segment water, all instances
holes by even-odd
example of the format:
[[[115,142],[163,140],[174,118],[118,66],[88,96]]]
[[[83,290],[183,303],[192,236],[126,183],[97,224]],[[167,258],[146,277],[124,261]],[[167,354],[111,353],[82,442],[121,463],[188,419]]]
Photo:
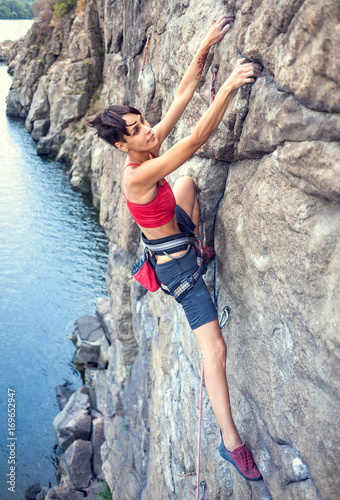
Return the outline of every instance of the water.
[[[14,41],[20,38],[26,34],[28,30],[31,26],[34,20],[0,20],[0,43],[6,40],[10,40]]]
[[[41,485],[56,484],[53,451],[56,440],[52,427],[53,419],[59,411],[55,394],[55,386],[69,380],[75,389],[82,384],[72,365],[74,346],[68,337],[76,319],[86,314],[94,314],[96,299],[106,294],[105,278],[107,262],[107,240],[98,223],[98,215],[89,198],[71,190],[65,166],[38,156],[35,143],[25,129],[22,121],[7,118],[5,114],[5,100],[11,81],[4,64],[0,64],[0,338],[1,353],[0,374],[0,496],[2,500],[17,499],[24,500],[24,487],[38,480]],[[15,440],[15,493],[8,492],[7,475],[10,471],[7,418],[8,388],[15,389],[16,418]]]

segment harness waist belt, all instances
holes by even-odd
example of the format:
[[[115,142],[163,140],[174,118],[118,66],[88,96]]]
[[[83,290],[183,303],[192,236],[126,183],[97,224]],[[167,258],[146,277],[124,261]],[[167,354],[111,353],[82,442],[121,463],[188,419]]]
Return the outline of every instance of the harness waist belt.
[[[142,235],[142,239],[145,246],[155,255],[162,255],[187,249],[192,245],[194,237],[193,233],[185,232],[187,233],[180,233],[163,238],[151,240],[147,239],[143,233]]]

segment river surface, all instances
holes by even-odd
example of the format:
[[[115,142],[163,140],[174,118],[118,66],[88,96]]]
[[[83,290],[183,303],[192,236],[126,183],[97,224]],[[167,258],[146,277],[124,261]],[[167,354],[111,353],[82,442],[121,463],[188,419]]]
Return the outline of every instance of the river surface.
[[[0,43],[6,40],[10,40],[14,41],[20,38],[26,34],[28,30],[31,26],[34,20],[0,20]]]
[[[68,337],[77,318],[87,314],[95,314],[95,305],[99,297],[106,295],[105,279],[108,251],[107,239],[98,222],[98,213],[93,207],[90,198],[72,191],[65,166],[37,155],[35,143],[25,129],[23,121],[9,118],[5,116],[5,99],[11,83],[5,64],[0,64],[0,345],[1,349],[0,372],[0,500],[24,499],[25,486],[39,481],[42,487],[56,484],[53,449],[56,443],[52,423],[59,410],[55,393],[55,386],[69,380],[74,390],[83,383],[72,362],[75,349]],[[8,428],[8,402],[8,389],[14,390],[15,410],[15,435],[10,436]],[[15,457],[15,493],[8,492],[11,450]]]

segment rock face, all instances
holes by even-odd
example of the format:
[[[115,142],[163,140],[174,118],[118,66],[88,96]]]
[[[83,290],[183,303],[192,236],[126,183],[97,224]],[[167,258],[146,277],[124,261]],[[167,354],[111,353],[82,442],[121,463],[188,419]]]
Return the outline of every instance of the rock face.
[[[228,349],[227,371],[234,417],[240,435],[249,445],[265,480],[250,485],[218,456],[218,427],[204,389],[201,465],[201,479],[206,481],[207,499],[260,500],[327,500],[337,498],[340,489],[339,462],[339,381],[340,153],[339,2],[332,0],[284,0],[274,5],[270,0],[158,2],[90,0],[83,11],[77,5],[42,45],[37,43],[39,20],[13,56],[14,80],[8,100],[8,112],[26,118],[26,126],[36,139],[40,153],[54,155],[71,165],[71,181],[76,189],[91,191],[110,243],[107,281],[111,301],[99,300],[96,311],[105,333],[108,365],[100,370],[85,368],[85,380],[94,409],[103,416],[105,443],[101,446],[102,470],[114,500],[153,499],[193,499],[196,494],[196,455],[201,355],[180,306],[160,292],[149,294],[130,278],[130,269],[141,252],[139,232],[124,203],[121,186],[124,155],[102,143],[83,127],[85,113],[94,114],[96,104],[127,103],[140,109],[153,125],[169,108],[179,82],[209,24],[210,19],[226,11],[236,14],[233,26],[221,43],[211,51],[198,90],[173,133],[167,138],[163,151],[188,134],[208,107],[211,82],[210,64],[220,63],[216,88],[225,80],[239,57],[263,63],[262,78],[237,91],[217,132],[197,154],[170,177],[171,184],[181,175],[191,175],[197,182],[201,213],[201,233],[207,243],[216,245],[217,261],[205,278],[220,311],[228,304],[232,315],[223,330]],[[147,33],[151,38],[143,75],[138,82]]]
[[[57,498],[64,500],[71,498],[86,498],[94,500],[108,487],[104,480],[102,467],[101,448],[105,440],[104,433],[104,423],[103,414],[97,410],[102,409],[90,396],[89,388],[95,385],[90,383],[78,388],[71,397],[63,409],[54,419],[53,426],[61,452],[58,465],[57,478],[60,484],[49,490],[46,498]],[[88,380],[91,380],[91,372],[95,369],[87,368]],[[79,319],[75,326],[74,330],[78,332],[81,321]],[[92,325],[100,320],[92,317]],[[88,316],[86,325],[91,323]],[[95,389],[98,393],[98,383]],[[36,484],[31,487],[32,492]]]
[[[101,33],[99,26],[97,8],[95,2],[80,2],[76,9],[72,9],[67,16],[63,16],[55,21],[53,26],[47,32],[43,30],[44,21],[38,18],[29,31],[20,49],[14,51],[10,61],[10,68],[14,73],[14,80],[7,99],[7,115],[18,116],[26,119],[26,128],[38,142],[38,152],[43,155],[56,156],[62,143],[77,133],[75,129],[78,121],[86,112],[92,95],[98,86],[101,78],[103,57]]]

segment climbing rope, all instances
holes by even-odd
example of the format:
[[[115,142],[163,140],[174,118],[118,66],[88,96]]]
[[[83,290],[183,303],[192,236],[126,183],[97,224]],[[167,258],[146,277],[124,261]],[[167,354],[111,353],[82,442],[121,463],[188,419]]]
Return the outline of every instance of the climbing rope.
[[[215,96],[215,82],[217,73],[219,69],[219,65],[217,64],[215,64],[210,67],[213,76],[212,77],[212,81],[210,93],[210,106],[214,100]]]
[[[199,419],[199,424],[198,445],[198,453],[197,474],[197,500],[200,500],[200,457],[201,435],[201,428],[202,406],[202,398],[203,386],[204,372],[203,359],[202,362],[201,376],[200,393],[200,398]]]
[[[200,482],[200,458],[201,436],[201,428],[202,406],[203,380],[204,380],[204,370],[203,359],[202,361],[201,379],[200,390],[200,396],[199,419],[199,423],[198,444],[198,448],[197,471],[197,500],[204,500],[205,496],[205,492],[206,482],[204,481]],[[231,312],[230,306],[225,306],[222,311],[219,322],[221,330],[228,320]]]

